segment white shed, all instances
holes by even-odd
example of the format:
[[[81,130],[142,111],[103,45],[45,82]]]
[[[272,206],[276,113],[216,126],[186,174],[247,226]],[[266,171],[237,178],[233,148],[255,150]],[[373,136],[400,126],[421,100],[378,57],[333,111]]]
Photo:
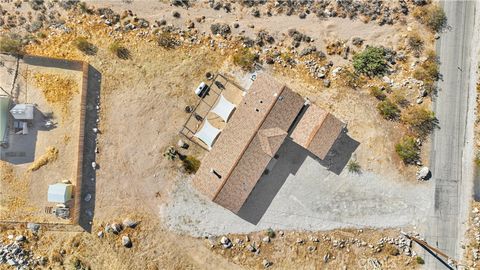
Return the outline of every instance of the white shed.
[[[67,202],[72,198],[72,194],[73,186],[72,184],[59,183],[55,183],[57,184],[49,185],[48,192],[48,202],[62,203],[66,203]]]

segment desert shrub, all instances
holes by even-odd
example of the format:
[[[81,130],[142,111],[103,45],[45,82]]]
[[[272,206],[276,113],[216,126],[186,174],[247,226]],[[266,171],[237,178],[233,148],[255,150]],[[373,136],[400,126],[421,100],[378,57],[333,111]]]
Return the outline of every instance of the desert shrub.
[[[445,13],[443,9],[438,5],[427,6],[418,8],[413,14],[415,18],[425,25],[431,30],[435,32],[439,32],[445,27],[447,22],[447,18]]]
[[[118,41],[114,41],[109,47],[109,51],[115,55],[119,58],[124,60],[130,58],[130,51],[125,47]]]
[[[5,35],[0,37],[0,52],[3,52],[12,54],[16,55],[22,53],[23,49],[22,43],[19,37]]]
[[[372,86],[370,89],[370,94],[376,98],[377,99],[381,101],[385,100],[386,98],[386,96],[384,92],[377,86]]]
[[[163,32],[161,33],[160,33],[157,39],[157,44],[162,47],[166,49],[172,49],[178,46],[179,45],[179,41],[169,32]]]
[[[418,66],[413,73],[413,77],[418,80],[422,80],[424,83],[424,87],[427,91],[429,93],[433,92],[434,88],[435,81],[437,81],[440,77],[439,66],[439,62],[434,51],[428,51],[427,54],[427,59]]]
[[[419,256],[417,256],[416,259],[417,264],[423,265],[425,263],[423,258]]]
[[[48,146],[46,150],[46,153],[45,153],[37,159],[29,166],[28,171],[36,171],[42,167],[56,160],[57,160],[59,151],[58,150],[58,149],[52,146]]]
[[[378,47],[369,46],[359,53],[353,56],[353,65],[356,71],[365,74],[369,76],[373,76],[382,75],[386,73],[388,68],[387,63],[385,56],[385,49]]]
[[[405,164],[414,164],[419,158],[419,149],[416,142],[414,137],[409,136],[404,136],[395,146],[395,150],[396,152]]]
[[[85,54],[90,55],[95,55],[98,49],[96,46],[89,42],[86,38],[83,37],[79,37],[75,39],[73,43],[76,48],[81,51]]]
[[[388,120],[395,120],[398,118],[400,111],[397,105],[390,100],[389,99],[385,99],[385,100],[380,102],[377,106],[377,108],[382,117]]]
[[[348,162],[347,167],[347,168],[350,173],[354,173],[359,174],[361,173],[361,167],[359,163],[356,159],[352,159]]]
[[[257,59],[257,55],[253,53],[248,49],[247,48],[243,48],[237,52],[233,55],[233,63],[238,66],[245,70],[250,70],[253,68],[254,64]]]
[[[423,106],[412,106],[403,111],[401,117],[401,121],[407,125],[408,125],[412,132],[418,136],[425,136],[429,134],[434,128],[436,126],[437,120],[433,112]]]
[[[197,172],[199,168],[201,163],[198,159],[193,156],[188,156],[181,162],[183,162],[183,166],[186,172],[190,174],[193,174]]]
[[[407,107],[409,104],[409,102],[406,97],[405,91],[401,90],[396,90],[391,96],[391,100],[397,104],[398,105],[402,107]]]
[[[400,253],[397,247],[393,246],[395,245],[387,244],[389,245],[386,245],[384,250],[385,250],[386,253],[392,256],[396,256],[400,255]]]
[[[356,89],[362,86],[365,82],[363,78],[358,74],[347,69],[343,69],[339,74],[339,82],[344,86],[354,89]]]
[[[407,39],[408,43],[408,45],[412,51],[413,50],[418,56],[423,50],[424,46],[424,42],[418,33],[415,32],[415,33],[410,34]]]
[[[276,235],[275,231],[271,228],[268,228],[266,231],[267,236],[271,238],[274,238]]]

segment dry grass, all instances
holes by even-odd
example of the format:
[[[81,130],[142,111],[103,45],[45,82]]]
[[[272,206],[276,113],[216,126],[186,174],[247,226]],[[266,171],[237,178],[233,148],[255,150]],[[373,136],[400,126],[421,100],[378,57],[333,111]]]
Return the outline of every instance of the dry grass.
[[[28,191],[28,184],[25,179],[25,177],[18,177],[15,173],[12,166],[10,164],[0,161],[0,175],[2,176],[0,179],[0,220],[7,220],[27,218],[34,208],[34,207],[28,204],[25,198]]]
[[[58,74],[44,73],[35,73],[33,77],[36,85],[43,93],[47,102],[51,104],[61,110],[62,114],[62,119],[66,119],[69,115],[70,112],[69,109],[70,102],[75,94],[79,93],[78,85],[76,81],[71,77],[65,75],[63,76]]]
[[[36,171],[42,167],[54,161],[58,158],[58,149],[52,146],[51,146],[46,149],[45,155],[44,153],[40,158],[36,160],[29,166],[28,171]]]

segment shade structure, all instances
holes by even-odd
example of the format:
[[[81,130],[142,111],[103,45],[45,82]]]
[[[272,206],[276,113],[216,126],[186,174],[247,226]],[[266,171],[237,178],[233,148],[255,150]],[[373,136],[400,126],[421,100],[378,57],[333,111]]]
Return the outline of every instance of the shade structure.
[[[221,117],[226,123],[228,120],[235,108],[235,105],[229,101],[222,95],[220,95],[220,97],[217,103],[211,111],[212,112],[216,114],[220,117]]]
[[[16,104],[10,111],[10,112],[15,119],[20,120],[32,120],[34,116],[34,108],[33,104]]]
[[[57,183],[56,184],[50,185],[49,184],[48,193],[48,202],[62,203],[66,203],[67,202],[71,199],[73,186],[71,184]]]
[[[211,149],[215,140],[218,136],[221,131],[221,130],[216,128],[209,123],[206,119],[202,127],[194,136],[201,140],[203,142],[207,145],[209,149]]]

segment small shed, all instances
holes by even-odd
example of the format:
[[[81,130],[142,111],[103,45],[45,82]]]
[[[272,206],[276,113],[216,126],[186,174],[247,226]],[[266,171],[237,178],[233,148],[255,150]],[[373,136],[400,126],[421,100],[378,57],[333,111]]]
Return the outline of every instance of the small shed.
[[[59,183],[55,183],[57,184],[49,185],[48,192],[48,202],[63,203],[65,203],[72,199],[72,195],[73,185],[71,184]]]
[[[19,120],[33,120],[34,116],[34,105],[32,104],[16,104],[10,111],[10,112],[14,118],[14,119]]]

